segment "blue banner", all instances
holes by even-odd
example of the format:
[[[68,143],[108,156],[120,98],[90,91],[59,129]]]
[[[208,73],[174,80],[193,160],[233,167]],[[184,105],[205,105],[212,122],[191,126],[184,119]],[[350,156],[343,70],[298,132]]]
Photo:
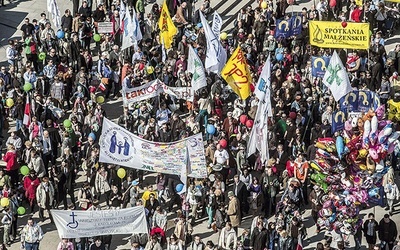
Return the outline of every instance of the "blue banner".
[[[287,20],[283,19],[278,19],[276,22],[275,34],[275,38],[287,38],[291,36],[291,19]]]
[[[331,130],[332,134],[336,132],[344,129],[344,125],[346,120],[346,114],[342,111],[337,111],[333,113],[332,114],[332,119]]]
[[[324,76],[326,71],[326,67],[329,65],[330,59],[332,57],[318,57],[312,56],[312,76],[314,77],[318,77],[322,79]]]
[[[340,110],[344,111],[345,112],[357,112],[358,110],[358,91],[352,91],[345,96],[340,99],[339,102],[340,106]]]
[[[372,108],[374,103],[373,96],[371,91],[367,91],[362,90],[358,91],[358,111],[361,112],[367,112]]]
[[[295,15],[297,16],[293,16],[290,18],[291,32],[290,36],[295,36],[301,34],[302,30],[302,15]]]

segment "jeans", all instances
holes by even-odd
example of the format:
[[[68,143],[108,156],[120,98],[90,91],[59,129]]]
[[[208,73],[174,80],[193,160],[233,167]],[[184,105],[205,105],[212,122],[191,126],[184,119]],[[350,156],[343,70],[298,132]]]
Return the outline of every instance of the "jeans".
[[[18,131],[22,128],[23,124],[23,121],[18,119],[16,119],[16,131]]]
[[[214,212],[212,208],[213,207],[208,207],[207,205],[206,210],[208,217],[208,223],[206,223],[210,226],[212,224],[213,220],[213,216]]]
[[[25,250],[38,250],[39,248],[39,243],[29,243],[25,242]]]
[[[208,121],[208,114],[207,110],[200,110],[198,115],[197,120],[198,121],[201,126],[202,124],[202,120],[203,122],[204,128],[206,129]]]

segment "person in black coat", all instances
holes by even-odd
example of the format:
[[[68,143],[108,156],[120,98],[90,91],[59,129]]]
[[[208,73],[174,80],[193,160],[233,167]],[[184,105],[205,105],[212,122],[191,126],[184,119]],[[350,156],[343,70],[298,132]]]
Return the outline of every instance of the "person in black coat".
[[[269,236],[268,232],[265,227],[264,228],[263,222],[258,222],[256,227],[254,229],[251,236],[250,245],[253,250],[260,250],[267,249],[269,244],[268,243],[269,241],[268,236]]]
[[[243,218],[243,213],[246,213],[247,214],[249,210],[249,206],[247,200],[248,195],[248,191],[246,186],[243,182],[239,180],[239,176],[235,174],[234,178],[233,191],[235,195],[238,199],[240,203],[240,211],[242,212],[242,216]]]
[[[397,237],[398,231],[397,232],[397,227],[394,221],[390,219],[390,218],[389,214],[385,214],[384,217],[379,223],[378,235],[382,245],[383,242],[385,245],[382,249],[386,249],[386,244],[388,244],[389,248],[389,249],[393,249],[394,243]]]
[[[72,28],[72,23],[73,19],[71,13],[71,12],[68,8],[66,11],[65,9],[65,14],[62,16],[61,21],[61,28],[66,32],[71,32]]]
[[[84,20],[88,17],[91,17],[92,13],[91,9],[89,7],[87,2],[85,1],[83,1],[82,5],[79,9],[78,12],[80,15],[82,19],[83,20]]]
[[[379,225],[377,221],[376,222],[375,217],[373,213],[369,213],[368,218],[369,219],[365,221],[363,225],[363,229],[364,235],[368,244],[368,246],[369,250],[373,250],[375,243],[376,245],[377,237],[377,233]]]

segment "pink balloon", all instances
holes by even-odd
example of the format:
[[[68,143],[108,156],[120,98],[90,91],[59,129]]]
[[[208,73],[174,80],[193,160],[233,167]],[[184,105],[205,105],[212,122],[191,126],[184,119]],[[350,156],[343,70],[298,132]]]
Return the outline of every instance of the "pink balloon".
[[[374,148],[370,148],[369,150],[369,154],[374,161],[378,160],[379,156],[377,150]]]

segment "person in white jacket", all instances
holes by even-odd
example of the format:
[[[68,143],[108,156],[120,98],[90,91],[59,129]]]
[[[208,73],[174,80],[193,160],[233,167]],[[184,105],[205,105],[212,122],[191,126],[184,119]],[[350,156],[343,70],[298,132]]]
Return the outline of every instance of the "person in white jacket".
[[[230,222],[227,222],[226,225],[221,231],[219,238],[219,243],[218,243],[221,248],[221,249],[225,250],[236,249],[237,245],[237,236],[235,231],[232,226]]]
[[[389,209],[389,214],[392,215],[394,208],[393,209],[394,200],[399,198],[400,195],[398,187],[394,182],[393,178],[389,178],[388,181],[389,182],[385,185],[384,190],[386,194],[387,203],[387,207],[385,207]]]

